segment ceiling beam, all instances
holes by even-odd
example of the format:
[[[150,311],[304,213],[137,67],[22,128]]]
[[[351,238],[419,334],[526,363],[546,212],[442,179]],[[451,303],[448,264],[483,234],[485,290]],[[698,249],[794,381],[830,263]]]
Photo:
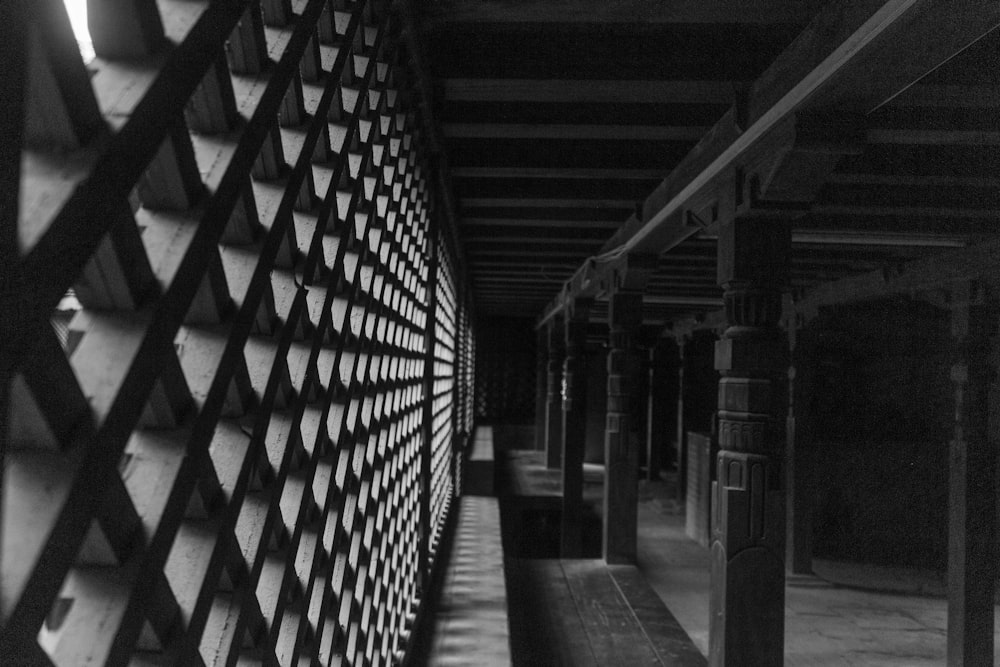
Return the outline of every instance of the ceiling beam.
[[[556,220],[548,219],[540,220],[529,218],[462,218],[462,227],[544,227],[548,229],[618,229],[622,224],[621,220]]]
[[[922,145],[944,146],[953,145],[978,146],[1000,146],[1000,132],[983,130],[926,129],[916,128],[874,128],[867,131],[867,142],[873,144]]]
[[[464,208],[480,208],[487,207],[510,208],[575,208],[579,207],[627,210],[634,210],[636,202],[632,200],[589,198],[503,198],[475,198],[469,197],[460,199],[460,205]]]
[[[468,79],[451,78],[443,80],[444,98],[455,101],[488,102],[509,101],[551,103],[605,103],[614,104],[635,103],[658,104],[703,103],[728,105],[733,103],[736,96],[737,84],[729,81],[715,81],[585,80],[559,79],[540,80],[530,79]]]
[[[987,85],[938,84],[918,84],[911,87],[892,100],[888,104],[892,106],[936,107],[951,108],[995,108],[1000,107],[1000,87]]]
[[[448,123],[443,125],[444,135],[449,138],[506,139],[608,140],[698,141],[708,128],[704,127],[678,127],[663,125],[548,124],[488,123]]]
[[[451,172],[453,179],[462,178],[520,178],[543,179],[618,180],[661,180],[665,175],[662,169],[625,169],[603,168],[563,167],[470,167],[452,167]]]
[[[933,187],[949,187],[994,188],[1000,190],[1000,178],[991,175],[975,176],[957,176],[949,174],[887,174],[852,172],[835,172],[827,178],[827,183],[836,184],[873,186],[883,185],[894,186],[911,186],[920,188]]]
[[[898,206],[889,204],[880,206],[872,204],[840,204],[836,203],[817,205],[810,211],[816,218],[821,219],[826,216],[838,216],[858,219],[865,218],[892,217],[918,219],[938,219],[942,220],[957,219],[971,219],[996,220],[998,214],[996,208],[988,202],[983,202],[984,206],[975,208],[960,208],[937,206]]]
[[[909,262],[896,269],[887,268],[841,279],[820,286],[796,301],[796,311],[806,315],[815,312],[821,307],[875,299],[897,294],[910,294],[924,290],[946,289],[950,282],[979,279],[992,283],[996,282],[997,271],[1000,267],[1000,241],[992,241],[965,248],[941,252],[926,258]]]
[[[561,309],[566,300],[596,289],[606,272],[615,270],[614,261],[631,253],[658,253],[676,245],[699,230],[688,225],[687,211],[703,212],[701,207],[721,200],[727,205],[717,221],[721,222],[737,213],[732,193],[736,175],[757,161],[788,150],[794,143],[797,116],[808,110],[837,108],[839,117],[851,112],[866,113],[886,102],[1000,24],[1000,4],[986,0],[966,0],[956,3],[939,0],[890,0],[881,3],[835,0],[826,5],[800,35],[755,82],[738,108],[728,112],[646,201],[640,220],[633,216],[606,245],[599,262],[589,258],[546,309],[541,324]],[[948,30],[941,30],[941,17],[948,15]]]
[[[514,234],[502,234],[495,232],[490,234],[474,236],[466,235],[464,239],[467,245],[489,245],[506,243],[510,244],[525,243],[541,245],[572,245],[598,248],[603,239],[598,238],[574,238],[569,236]]]
[[[548,0],[542,3],[535,0],[439,0],[433,3],[424,3],[423,19],[427,28],[432,29],[467,23],[721,23],[771,24],[776,23],[792,23],[804,25],[822,5],[822,0],[743,0],[736,2],[729,0],[674,0],[667,2],[660,0]]]

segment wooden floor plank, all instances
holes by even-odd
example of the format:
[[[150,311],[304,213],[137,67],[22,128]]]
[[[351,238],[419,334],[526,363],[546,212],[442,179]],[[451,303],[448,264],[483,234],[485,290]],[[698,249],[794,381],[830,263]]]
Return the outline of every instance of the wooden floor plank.
[[[586,631],[577,612],[575,603],[558,561],[542,559],[509,559],[507,573],[511,615],[510,619],[513,655],[513,664],[517,667],[579,666],[586,667],[600,667],[590,648]]]
[[[633,565],[613,565],[607,567],[610,575],[628,604],[656,654],[664,665],[682,667],[701,667],[707,664],[706,660],[673,615],[646,581],[645,576]]]
[[[560,562],[594,655],[601,666],[617,665],[632,667],[643,665],[662,665],[611,576],[602,560],[564,560]]]

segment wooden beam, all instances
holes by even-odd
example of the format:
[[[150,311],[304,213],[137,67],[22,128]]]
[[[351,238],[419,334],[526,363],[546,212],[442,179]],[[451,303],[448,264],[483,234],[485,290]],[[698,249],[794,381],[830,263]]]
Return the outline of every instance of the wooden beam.
[[[818,218],[825,216],[836,217],[840,216],[855,219],[878,217],[897,217],[901,219],[928,219],[944,221],[949,219],[980,220],[995,220],[997,215],[996,208],[957,208],[926,206],[856,205],[824,204],[816,206],[812,209],[812,214]]]
[[[462,138],[519,139],[602,140],[650,140],[673,141],[698,141],[708,128],[702,127],[680,127],[643,125],[561,124],[473,123],[452,123],[442,126],[445,137]]]
[[[544,259],[551,257],[578,257],[588,254],[578,249],[570,249],[558,248],[539,250],[528,250],[521,248],[470,248],[468,252],[469,256],[484,257],[490,257],[509,256],[517,258],[522,257],[527,258],[536,257]]]
[[[938,187],[995,188],[1000,190],[1000,178],[991,175],[975,176],[959,176],[948,174],[883,174],[856,172],[838,172],[830,175],[827,179],[827,183],[841,185],[857,185],[872,186],[877,185],[900,186],[910,186],[918,188]]]
[[[995,274],[1000,267],[1000,241],[993,241],[955,250],[944,251],[927,258],[913,261],[892,269],[887,268],[845,278],[819,286],[798,300],[795,305],[796,311],[807,316],[815,313],[822,307],[881,298],[894,294],[912,294],[920,291],[939,288],[942,284],[965,280],[980,280],[987,284],[996,283]]]
[[[726,0],[682,0],[666,3],[659,0],[552,0],[548,2],[537,2],[533,0],[441,0],[434,3],[425,3],[423,17],[426,28],[432,29],[467,23],[731,23],[763,24],[782,23],[805,24],[823,4],[821,0],[752,0],[736,3]]]
[[[1000,132],[983,130],[928,129],[914,128],[874,128],[867,131],[867,142],[874,144],[891,144],[945,146],[952,145],[979,146],[1000,146]]]
[[[949,443],[948,519],[948,585],[947,664],[951,667],[986,667],[993,664],[995,585],[997,573],[996,558],[996,442],[990,438],[991,359],[990,316],[980,284],[963,281],[951,287],[949,303],[951,314],[952,354],[953,362],[949,375],[953,385],[954,407],[953,436]]]
[[[683,296],[665,295],[663,296],[650,294],[644,296],[643,303],[649,305],[693,306],[718,307],[722,307],[722,297],[699,297]]]
[[[452,178],[504,178],[563,179],[626,180],[652,180],[661,179],[664,175],[663,170],[653,169],[624,169],[602,168],[564,167],[536,168],[525,167],[455,167],[451,169]]]
[[[452,78],[443,80],[444,96],[446,100],[478,102],[509,101],[551,103],[604,103],[615,104],[632,103],[665,104],[694,103],[732,104],[736,96],[737,84],[729,81],[663,81],[616,79],[611,80],[533,79],[468,79]]]
[[[995,108],[1000,107],[1000,91],[996,86],[953,84],[918,84],[911,87],[890,101],[887,105],[896,106],[963,108]]]
[[[856,245],[873,246],[946,247],[953,248],[966,246],[969,242],[969,235],[943,234],[898,233],[875,231],[848,231],[844,232],[836,231],[810,230],[808,231],[793,231],[792,239],[793,243],[807,243],[821,245]]]
[[[582,207],[595,208],[633,210],[637,202],[630,200],[587,198],[567,199],[541,198],[460,198],[460,205],[465,208],[488,207],[503,207],[566,208]]]
[[[465,237],[464,242],[468,245],[492,246],[498,244],[521,244],[528,243],[540,245],[561,245],[584,246],[584,249],[596,249],[602,240],[598,238],[575,238],[567,237],[520,235],[502,235],[492,234],[488,236]]]
[[[808,110],[831,108],[867,112],[883,103],[1000,24],[1000,5],[981,1],[965,0],[957,5],[937,0],[891,0],[881,3],[857,3],[840,0],[829,3],[751,87],[744,104],[725,115],[646,201],[641,220],[633,217],[604,247],[608,257],[630,252],[660,252],[675,246],[698,230],[688,225],[687,212],[699,212],[715,201],[717,219],[724,220],[737,214],[733,193],[734,178],[745,170],[760,169],[759,160],[766,160],[794,146],[796,117]],[[562,299],[585,293],[585,285],[597,284],[596,275],[610,269],[598,270],[589,261],[548,308],[541,321],[562,308]],[[940,31],[940,18],[945,11],[949,17],[949,31]]]
[[[559,229],[564,227],[568,229],[594,228],[599,229],[617,229],[621,224],[621,220],[577,220],[502,218],[480,218],[463,218],[460,223],[464,227],[496,227],[500,226],[513,227],[543,227],[553,229]]]

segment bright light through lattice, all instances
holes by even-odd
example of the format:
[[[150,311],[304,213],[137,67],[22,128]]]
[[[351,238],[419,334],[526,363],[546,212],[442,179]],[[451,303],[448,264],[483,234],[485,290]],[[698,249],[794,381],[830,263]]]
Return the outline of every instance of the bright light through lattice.
[[[81,54],[85,63],[90,62],[95,56],[89,32],[87,20],[87,0],[63,0],[68,13],[71,25],[80,49]]]

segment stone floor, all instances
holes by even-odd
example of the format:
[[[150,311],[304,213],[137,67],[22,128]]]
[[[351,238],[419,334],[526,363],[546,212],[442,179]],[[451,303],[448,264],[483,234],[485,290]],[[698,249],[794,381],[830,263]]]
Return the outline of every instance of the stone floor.
[[[786,667],[828,666],[833,667],[921,667],[946,664],[947,606],[941,582],[928,572],[842,563],[821,562],[815,569],[827,578],[815,576],[791,576],[787,579],[785,658]],[[684,535],[684,515],[674,501],[674,488],[667,482],[640,482],[638,568],[703,655],[708,653],[709,586],[708,551]],[[520,493],[547,496],[557,506],[560,489],[557,474],[545,470],[540,453],[523,450],[509,453],[519,459],[517,479],[513,480]],[[591,526],[599,526],[603,483],[603,467],[590,464],[585,466],[584,501],[593,514]],[[995,634],[993,664],[1000,664],[1000,630]],[[890,589],[902,592],[878,592]]]
[[[919,667],[945,664],[947,603],[941,598],[877,592],[837,586],[817,577],[797,576],[788,578],[786,592],[786,667],[826,666],[835,667]],[[684,535],[683,518],[670,503],[657,498],[657,493],[645,493],[639,508],[639,568],[702,653],[707,654],[709,590],[708,551]],[[866,581],[864,568],[856,568],[852,577],[867,587],[877,587],[878,581]],[[994,664],[1000,664],[1000,651],[995,651]],[[884,577],[884,572],[872,571],[871,577]],[[894,577],[905,580],[905,573],[895,572]],[[994,643],[1000,646],[1000,634]]]

